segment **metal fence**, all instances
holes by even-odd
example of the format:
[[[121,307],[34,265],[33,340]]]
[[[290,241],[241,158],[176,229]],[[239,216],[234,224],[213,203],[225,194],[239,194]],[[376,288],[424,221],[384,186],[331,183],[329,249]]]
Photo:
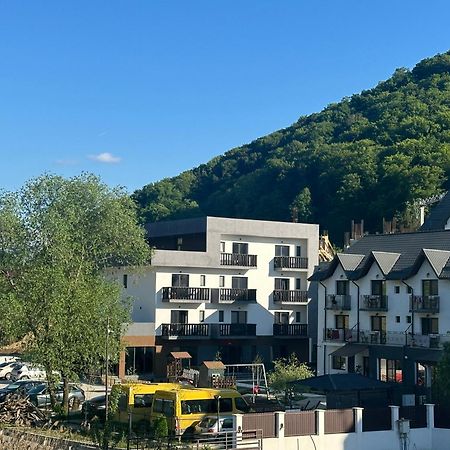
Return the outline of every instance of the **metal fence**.
[[[311,435],[316,434],[316,418],[315,411],[304,411],[300,412],[287,412],[285,416],[285,437],[296,436],[300,436]]]
[[[276,436],[275,426],[276,427],[275,413],[260,413],[258,414],[245,414],[242,419],[242,424],[243,430],[262,430],[262,438],[271,438]]]
[[[382,408],[367,408],[363,409],[362,417],[363,421],[363,432],[368,431],[372,431],[391,430],[392,426],[391,421],[391,409],[388,407],[384,407]]]
[[[354,416],[353,409],[347,409],[343,410],[325,410],[325,434],[346,433],[350,433],[355,431]]]

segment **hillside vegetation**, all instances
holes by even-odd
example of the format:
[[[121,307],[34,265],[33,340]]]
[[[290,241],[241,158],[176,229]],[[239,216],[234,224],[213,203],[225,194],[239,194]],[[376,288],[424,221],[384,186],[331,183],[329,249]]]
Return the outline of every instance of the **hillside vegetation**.
[[[291,126],[234,149],[178,176],[147,185],[133,194],[140,208],[141,217],[144,222],[207,215],[289,221],[294,214],[301,221],[319,223],[337,241],[341,241],[343,232],[349,229],[351,219],[365,219],[365,228],[371,231],[381,231],[382,217],[409,222],[414,202],[447,189],[450,166],[450,52],[421,61],[412,70],[397,69],[391,78],[376,87],[328,106],[322,112],[302,117]]]

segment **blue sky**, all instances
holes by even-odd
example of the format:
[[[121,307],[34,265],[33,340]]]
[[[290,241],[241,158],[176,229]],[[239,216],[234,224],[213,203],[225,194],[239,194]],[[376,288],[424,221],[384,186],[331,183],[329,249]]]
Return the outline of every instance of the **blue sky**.
[[[148,183],[180,173],[232,148],[295,122],[299,116],[318,111],[330,103],[365,89],[390,76],[397,67],[411,67],[421,59],[450,49],[450,2],[436,0],[432,2],[409,0],[348,1],[218,0],[64,0],[0,0],[0,189],[17,190],[26,180],[46,172],[72,176],[84,171],[96,173],[108,184],[125,186],[130,192]]]

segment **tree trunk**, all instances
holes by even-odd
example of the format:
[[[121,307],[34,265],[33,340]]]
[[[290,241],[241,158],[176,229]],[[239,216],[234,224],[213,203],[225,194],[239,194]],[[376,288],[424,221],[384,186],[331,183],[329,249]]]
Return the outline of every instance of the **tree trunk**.
[[[50,400],[50,404],[52,409],[54,409],[56,402],[55,389],[55,385],[51,368],[47,366],[45,367],[46,373],[47,383]]]
[[[62,373],[63,387],[63,412],[65,416],[69,416],[69,381],[66,375]]]

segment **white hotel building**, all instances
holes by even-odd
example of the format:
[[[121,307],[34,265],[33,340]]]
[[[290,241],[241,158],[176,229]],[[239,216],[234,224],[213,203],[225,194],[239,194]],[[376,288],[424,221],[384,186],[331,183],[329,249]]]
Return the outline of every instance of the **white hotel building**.
[[[114,273],[123,284],[124,295],[132,298],[132,323],[125,337],[127,352],[122,355],[118,374],[122,376],[128,373],[152,374],[156,377],[164,377],[168,353],[175,351],[187,351],[192,357],[193,365],[215,358],[218,352],[225,363],[252,362],[258,354],[266,363],[294,352],[304,361],[310,361],[311,347],[308,332],[308,279],[318,262],[318,225],[295,223],[208,217],[150,224],[147,228],[149,242],[155,248],[150,267],[134,271],[124,268],[116,269]]]

